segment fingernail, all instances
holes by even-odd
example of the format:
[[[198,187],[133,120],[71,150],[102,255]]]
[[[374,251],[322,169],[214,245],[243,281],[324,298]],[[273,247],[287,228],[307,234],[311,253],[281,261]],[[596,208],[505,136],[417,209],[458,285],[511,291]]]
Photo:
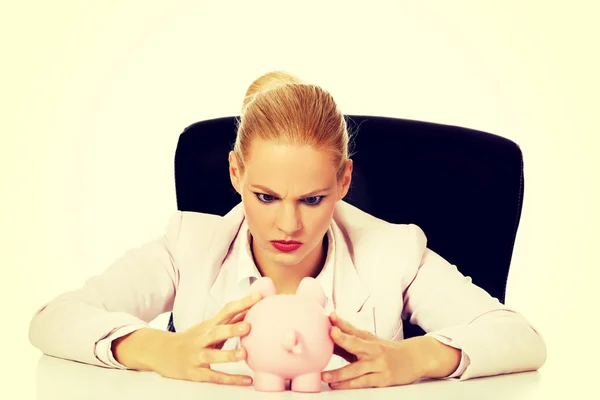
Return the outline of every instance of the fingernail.
[[[253,300],[257,300],[261,297],[261,293],[260,292],[256,292],[252,294],[251,299]]]
[[[238,327],[238,331],[241,332],[245,332],[247,329],[247,324],[245,323],[241,323]]]
[[[252,379],[250,378],[243,378],[242,380],[243,384],[250,384],[252,383]]]
[[[237,358],[242,358],[244,355],[244,350],[242,349],[238,349],[240,350],[237,350],[235,354]]]
[[[327,373],[325,373],[324,375],[323,373],[323,378],[325,381],[329,381],[331,378],[331,374]]]

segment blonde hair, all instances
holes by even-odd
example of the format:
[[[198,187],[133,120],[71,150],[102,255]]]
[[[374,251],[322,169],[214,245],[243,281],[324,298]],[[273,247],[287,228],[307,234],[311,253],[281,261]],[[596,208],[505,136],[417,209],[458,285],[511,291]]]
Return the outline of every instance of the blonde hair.
[[[253,139],[274,140],[280,143],[299,145],[308,145],[317,150],[329,151],[337,172],[337,180],[342,178],[349,155],[349,135],[345,119],[330,93],[316,85],[309,84],[292,74],[282,71],[273,71],[260,76],[248,88],[244,99],[241,115],[237,123],[237,135],[234,147],[240,170],[244,173],[244,164],[249,160],[250,146]]]

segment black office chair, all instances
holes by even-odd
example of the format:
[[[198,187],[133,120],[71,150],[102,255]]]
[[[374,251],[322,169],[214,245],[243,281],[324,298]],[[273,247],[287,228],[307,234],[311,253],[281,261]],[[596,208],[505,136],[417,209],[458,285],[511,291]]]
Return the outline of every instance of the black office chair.
[[[472,278],[473,282],[504,304],[507,279],[522,208],[524,185],[522,153],[518,145],[507,139],[488,133],[459,127],[387,117],[347,115],[349,131],[357,133],[351,137],[354,164],[351,188],[344,200],[370,214],[393,223],[416,224],[422,228],[428,239],[428,247],[456,266],[461,273]],[[226,117],[194,123],[180,134],[175,156],[175,179],[178,210],[224,215],[241,200],[230,184],[228,169],[228,152],[232,149],[236,133],[236,117]],[[425,334],[420,327],[405,322],[404,334],[406,338]],[[168,329],[174,331],[171,314]]]

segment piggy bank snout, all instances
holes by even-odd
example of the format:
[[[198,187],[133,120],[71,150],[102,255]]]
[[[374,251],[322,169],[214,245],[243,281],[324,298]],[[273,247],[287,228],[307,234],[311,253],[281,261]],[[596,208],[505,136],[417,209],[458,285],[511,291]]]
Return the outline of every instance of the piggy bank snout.
[[[284,334],[282,338],[282,346],[287,352],[299,355],[303,353],[304,347],[301,342],[300,334],[297,330],[293,329],[288,329]]]

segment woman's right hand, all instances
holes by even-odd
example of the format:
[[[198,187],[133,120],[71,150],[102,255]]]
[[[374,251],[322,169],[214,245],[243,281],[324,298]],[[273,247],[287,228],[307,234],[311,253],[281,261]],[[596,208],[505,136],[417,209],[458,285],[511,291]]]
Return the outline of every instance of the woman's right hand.
[[[223,345],[228,339],[247,335],[250,330],[249,324],[243,320],[248,309],[258,302],[261,298],[261,293],[235,300],[227,304],[213,317],[183,332],[172,334],[166,345],[162,356],[153,369],[162,376],[169,378],[232,385],[249,385],[253,382],[250,376],[229,374],[211,369],[211,364],[234,362],[246,359],[246,350],[242,347],[232,350],[222,350]]]
[[[117,361],[129,368],[133,369],[154,371],[167,378],[232,385],[250,385],[252,381],[250,376],[228,374],[211,369],[211,364],[234,362],[246,359],[246,350],[241,347],[236,350],[222,350],[223,345],[228,339],[247,335],[250,330],[249,324],[243,320],[248,310],[262,298],[261,294],[257,293],[228,303],[213,317],[183,332],[173,333],[150,328],[143,328],[115,340],[112,345],[112,351]]]

